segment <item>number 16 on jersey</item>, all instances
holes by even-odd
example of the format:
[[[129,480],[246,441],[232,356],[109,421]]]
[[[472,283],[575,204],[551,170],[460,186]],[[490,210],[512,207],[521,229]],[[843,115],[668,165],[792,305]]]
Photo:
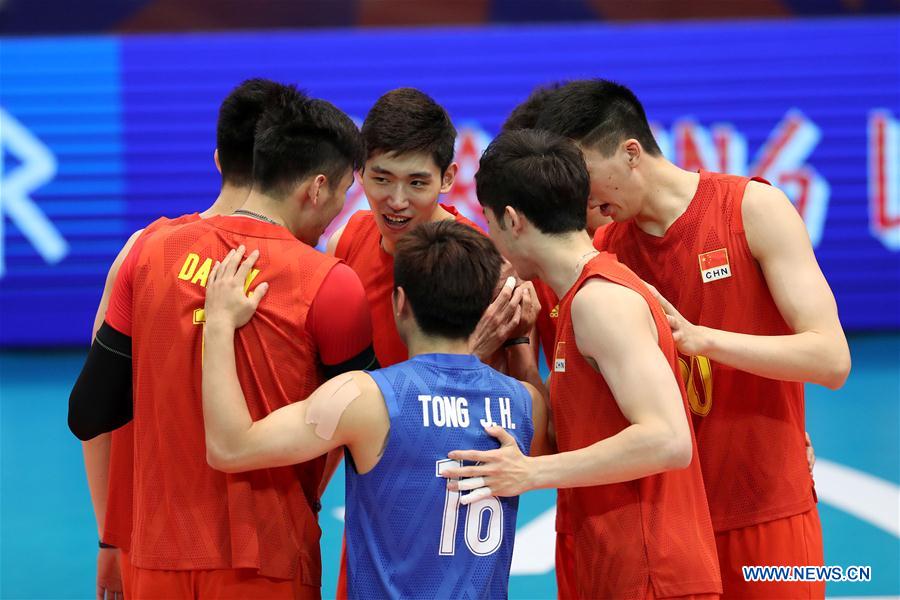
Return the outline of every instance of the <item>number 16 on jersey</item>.
[[[491,496],[470,504],[466,516],[464,540],[472,553],[479,556],[486,556],[495,552],[500,548],[503,537],[503,506],[497,497]],[[456,534],[458,527],[460,503],[460,492],[447,489],[445,493],[439,551],[439,555],[450,556],[455,555]],[[436,476],[441,477],[442,472],[447,469],[462,467],[461,461],[445,459],[436,461]]]

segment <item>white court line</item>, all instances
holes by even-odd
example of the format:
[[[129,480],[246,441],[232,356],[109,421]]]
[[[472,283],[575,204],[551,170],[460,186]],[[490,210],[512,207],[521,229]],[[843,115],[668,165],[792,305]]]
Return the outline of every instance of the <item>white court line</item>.
[[[554,567],[555,559],[555,528],[556,510],[554,506],[523,526],[517,529],[511,568],[511,575],[532,575],[549,573]]]
[[[814,469],[817,493],[820,500],[871,524],[900,539],[900,487],[893,483],[855,469],[824,459],[818,459]]]

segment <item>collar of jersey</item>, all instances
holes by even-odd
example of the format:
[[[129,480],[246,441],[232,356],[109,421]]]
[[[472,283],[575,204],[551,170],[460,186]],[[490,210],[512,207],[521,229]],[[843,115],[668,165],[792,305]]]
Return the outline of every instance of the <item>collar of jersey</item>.
[[[446,367],[463,368],[482,368],[484,365],[475,355],[469,354],[434,353],[417,354],[412,360],[426,362]]]
[[[260,220],[249,217],[225,215],[211,217],[208,221],[215,227],[229,232],[263,238],[297,240],[284,226],[265,222]]]

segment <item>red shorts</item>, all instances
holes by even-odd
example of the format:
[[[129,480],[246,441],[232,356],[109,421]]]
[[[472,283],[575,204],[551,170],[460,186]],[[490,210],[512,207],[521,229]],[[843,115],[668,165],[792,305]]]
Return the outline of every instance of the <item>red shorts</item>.
[[[254,569],[180,570],[165,570],[147,569],[131,566],[128,578],[123,577],[125,597],[131,600],[180,599],[229,599],[268,600],[319,600],[321,596],[321,587],[301,584],[299,575],[293,580],[276,579],[260,576]],[[124,564],[127,560],[127,556],[123,552]]]
[[[808,512],[743,528],[721,532],[715,535],[724,591],[723,598],[748,598],[752,599],[787,598],[825,598],[825,582],[745,582],[741,566],[820,566],[824,564],[822,533],[817,509],[813,508]]]
[[[123,587],[123,591],[131,589],[131,576],[132,568],[127,553],[120,549],[119,549],[118,553],[121,579]]]

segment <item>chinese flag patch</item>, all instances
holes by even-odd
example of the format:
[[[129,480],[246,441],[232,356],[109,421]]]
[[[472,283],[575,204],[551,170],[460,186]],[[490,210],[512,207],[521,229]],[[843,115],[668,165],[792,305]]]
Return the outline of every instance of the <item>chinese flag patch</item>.
[[[720,249],[698,255],[702,281],[706,283],[730,277],[732,276],[732,270],[729,264],[727,248]]]

